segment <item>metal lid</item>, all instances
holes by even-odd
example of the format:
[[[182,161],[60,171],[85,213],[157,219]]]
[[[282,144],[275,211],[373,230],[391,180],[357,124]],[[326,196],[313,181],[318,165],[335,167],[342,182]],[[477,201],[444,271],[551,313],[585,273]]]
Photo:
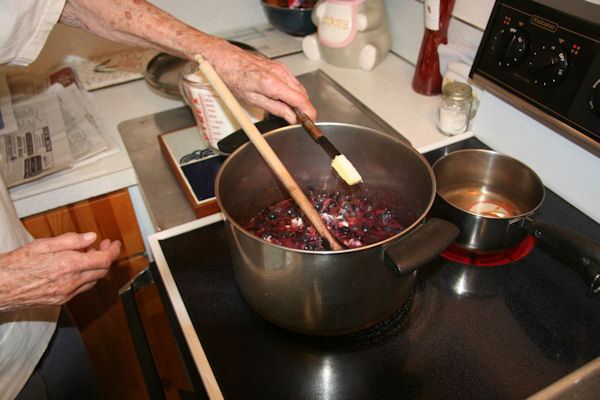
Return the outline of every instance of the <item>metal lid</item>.
[[[182,70],[191,61],[165,53],[158,53],[148,64],[144,76],[147,83],[153,88],[171,98],[180,99],[182,98],[179,86]],[[243,49],[254,53],[255,54],[261,54],[253,47],[242,42],[230,41],[229,42]],[[193,60],[191,63],[198,65]]]
[[[166,53],[158,53],[148,64],[144,75],[147,83],[153,88],[172,98],[181,98],[179,87],[180,71],[183,66],[185,66],[188,61]]]
[[[458,82],[450,82],[443,86],[442,91],[443,96],[450,98],[457,101],[472,99],[472,91],[471,86],[467,84],[462,82]]]

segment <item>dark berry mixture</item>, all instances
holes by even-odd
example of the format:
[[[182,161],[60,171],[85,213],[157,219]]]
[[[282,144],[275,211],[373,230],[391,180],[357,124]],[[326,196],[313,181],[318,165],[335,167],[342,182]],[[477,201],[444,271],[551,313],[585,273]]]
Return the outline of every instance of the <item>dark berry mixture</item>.
[[[379,242],[401,232],[404,228],[394,217],[392,211],[385,207],[377,207],[370,204],[367,199],[352,198],[345,194],[335,193],[333,194],[309,194],[309,199],[335,238],[349,248],[355,248]],[[292,199],[288,199],[271,206],[262,210],[243,227],[256,236],[266,241],[292,248],[311,250],[326,250],[326,241],[322,238]]]

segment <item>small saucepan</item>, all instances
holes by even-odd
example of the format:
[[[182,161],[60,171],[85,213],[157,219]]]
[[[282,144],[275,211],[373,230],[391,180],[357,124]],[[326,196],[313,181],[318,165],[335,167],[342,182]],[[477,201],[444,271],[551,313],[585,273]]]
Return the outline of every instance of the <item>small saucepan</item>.
[[[590,292],[595,293],[600,292],[600,244],[583,236],[546,222],[533,219],[532,215],[541,205],[545,196],[544,185],[535,172],[526,165],[511,157],[493,151],[477,149],[471,149],[452,152],[437,160],[433,165],[437,186],[436,200],[432,209],[433,216],[444,218],[454,224],[461,230],[454,244],[473,252],[487,252],[504,250],[515,246],[529,234],[536,238],[541,245],[556,249],[569,267],[577,271],[590,285]]]

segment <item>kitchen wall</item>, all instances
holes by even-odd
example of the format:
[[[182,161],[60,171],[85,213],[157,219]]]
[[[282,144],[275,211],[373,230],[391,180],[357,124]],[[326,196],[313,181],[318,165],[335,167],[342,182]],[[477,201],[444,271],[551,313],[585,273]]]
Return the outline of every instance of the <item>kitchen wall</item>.
[[[204,1],[182,0],[150,0],[156,5],[168,11],[188,24],[195,26],[209,33],[216,33],[236,27],[266,22],[259,0],[245,0],[241,2],[237,0]],[[423,15],[423,0],[385,0],[392,38],[392,50],[413,64],[416,63],[424,28]],[[477,48],[494,2],[493,0],[456,0],[453,14],[454,18],[450,25],[449,36],[449,41],[459,41]],[[223,19],[223,14],[228,17]]]
[[[266,22],[259,0],[221,0],[217,1],[197,0],[150,0],[156,5],[166,10],[190,25],[195,26],[208,33],[216,33],[237,27]],[[385,0],[392,38],[392,50],[411,63],[416,63],[424,29],[423,14],[423,0]],[[493,5],[494,0],[456,0],[453,13],[454,17],[450,25],[449,34],[449,41],[465,44],[476,49],[479,43]],[[227,16],[224,20],[223,15]]]
[[[392,39],[392,51],[413,64],[416,63],[424,31],[423,2],[415,0],[385,0]],[[493,0],[456,0],[452,19],[449,25],[448,40],[450,44],[456,44],[476,50],[478,46],[493,5]]]
[[[266,22],[259,0],[220,0],[216,2],[209,0],[150,0],[156,5],[166,10],[190,25],[195,26],[208,33],[216,33],[237,27]],[[414,64],[417,58],[424,28],[423,17],[423,0],[385,0],[392,37],[392,51]],[[477,48],[494,2],[493,0],[456,0],[453,14],[455,18],[451,22],[449,32],[449,41],[459,41]]]

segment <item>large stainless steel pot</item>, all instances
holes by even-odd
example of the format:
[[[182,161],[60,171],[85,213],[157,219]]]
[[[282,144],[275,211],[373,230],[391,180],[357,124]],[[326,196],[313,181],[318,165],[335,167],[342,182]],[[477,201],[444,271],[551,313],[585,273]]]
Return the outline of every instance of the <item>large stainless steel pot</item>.
[[[287,329],[308,334],[325,335],[349,333],[369,327],[393,313],[406,301],[414,285],[415,269],[439,255],[454,239],[458,233],[457,227],[441,219],[425,219],[435,199],[435,178],[427,161],[414,149],[402,141],[371,129],[353,125],[333,123],[319,123],[321,130],[352,162],[362,175],[370,201],[383,203],[395,210],[397,219],[402,221],[407,229],[387,240],[360,248],[337,251],[313,251],[292,249],[266,242],[250,234],[242,225],[263,208],[289,197],[252,145],[248,143],[234,152],[223,164],[216,179],[216,195],[219,206],[225,215],[234,275],[240,291],[250,306],[263,317]],[[306,190],[313,189],[318,192],[326,192],[354,190],[356,195],[364,195],[360,190],[347,187],[332,169],[329,158],[300,126],[290,126],[270,132],[264,136],[300,186]]]
[[[545,189],[541,180],[533,170],[521,162],[509,156],[488,150],[476,149],[469,149],[449,153],[435,162],[433,168],[437,183],[438,197],[432,210],[434,216],[444,218],[455,224],[461,231],[454,244],[472,251],[500,251],[516,246],[528,233],[536,238],[543,246],[555,249],[557,255],[565,261],[567,265],[580,273],[593,293],[600,293],[600,244],[578,234],[552,224],[532,218],[533,214],[541,205],[545,196]]]

